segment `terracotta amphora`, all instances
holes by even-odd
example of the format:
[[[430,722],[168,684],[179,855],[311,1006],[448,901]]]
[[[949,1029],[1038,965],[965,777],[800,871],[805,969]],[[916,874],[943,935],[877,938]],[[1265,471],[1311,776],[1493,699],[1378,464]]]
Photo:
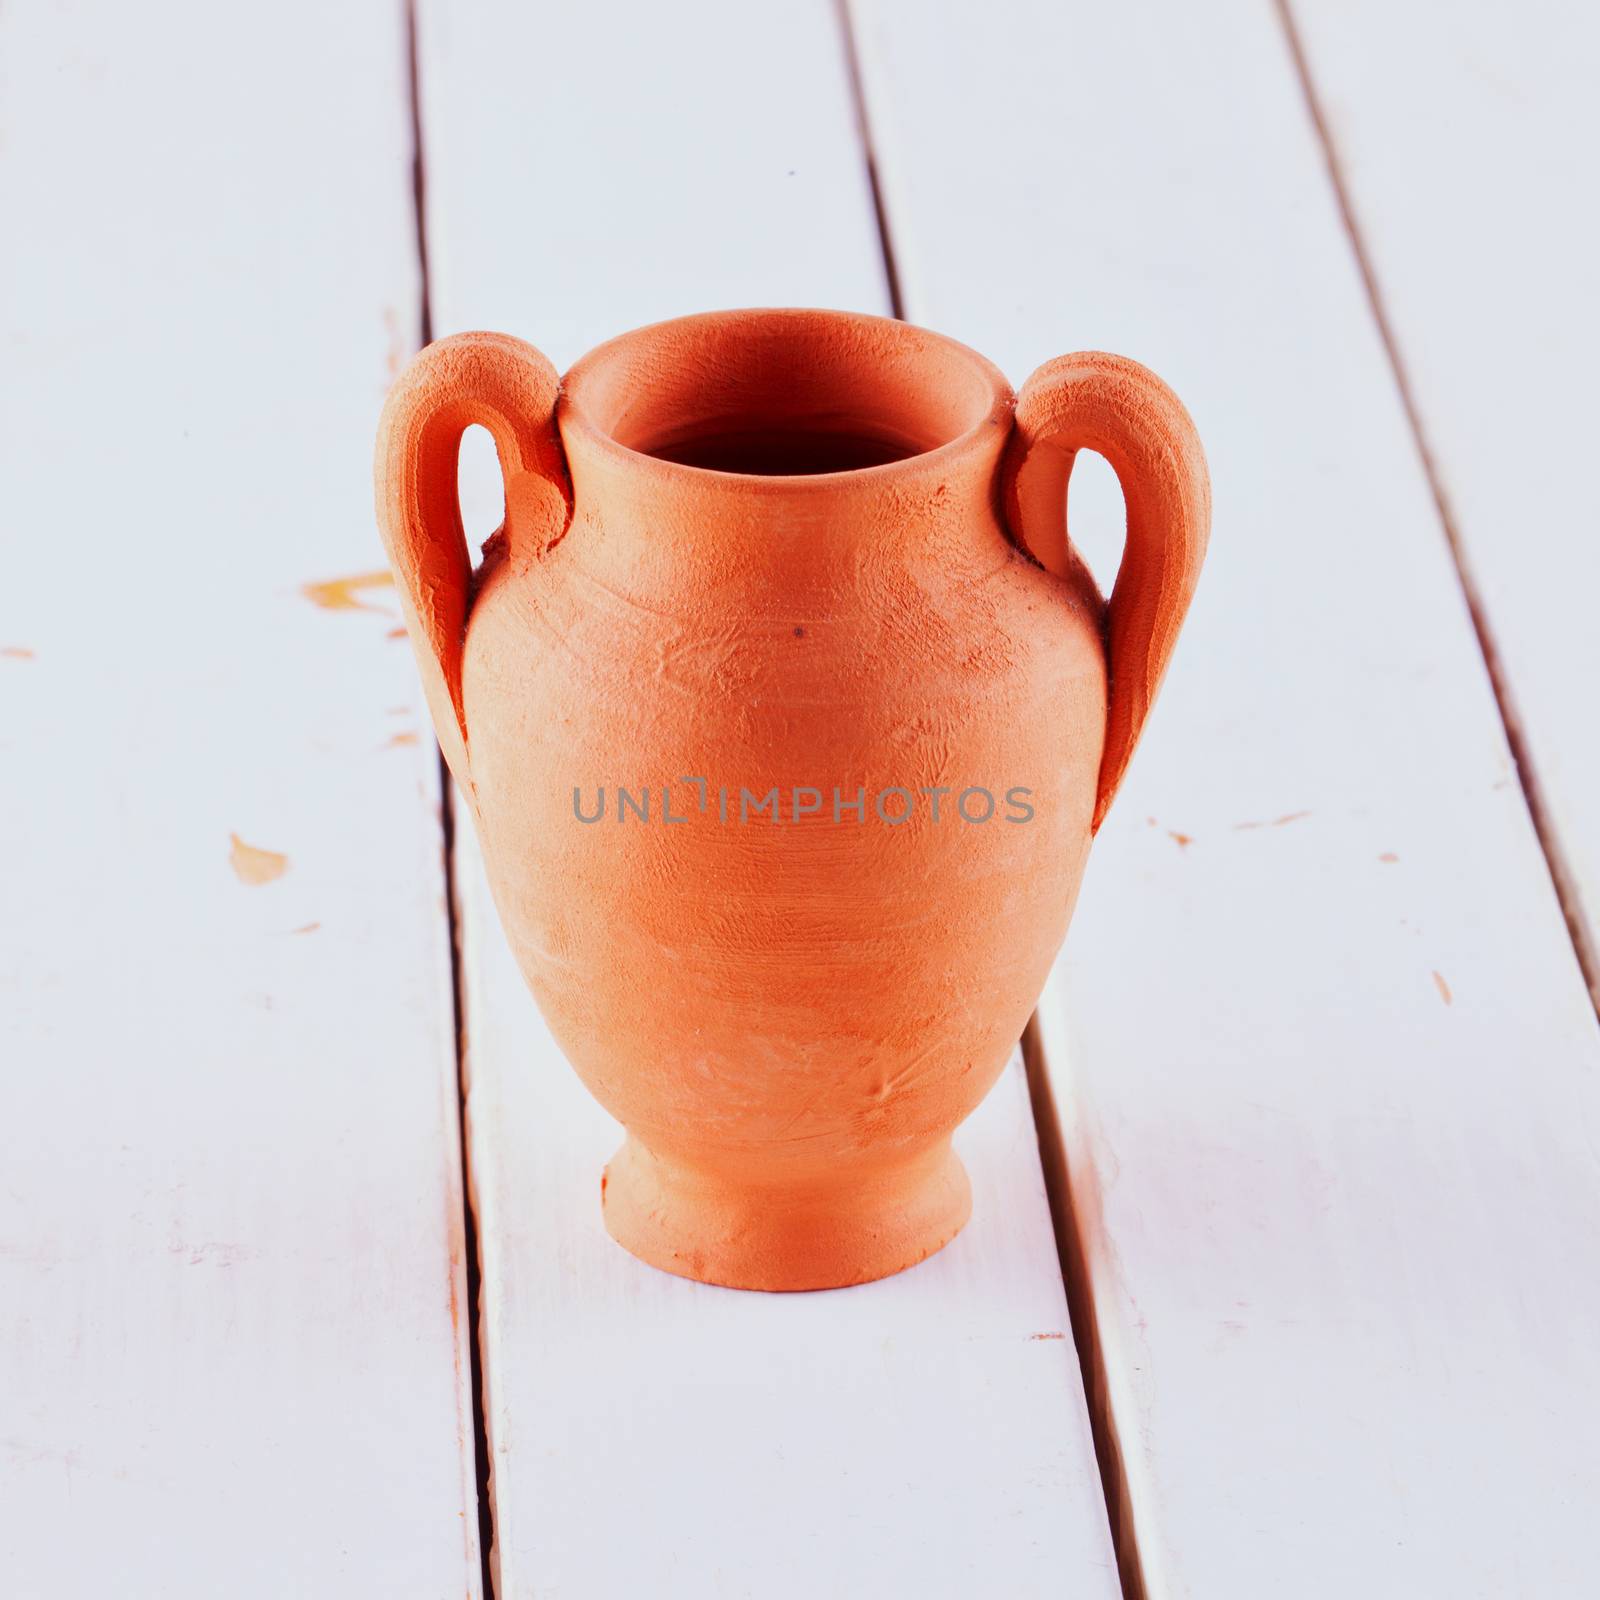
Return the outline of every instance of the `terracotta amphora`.
[[[751,310],[686,317],[620,336],[558,376],[540,352],[504,334],[464,333],[425,348],[395,385],[380,425],[378,511],[439,739],[476,824],[505,933],[551,1030],[588,1087],[628,1131],[600,1186],[613,1238],[654,1267],[719,1285],[791,1291],[859,1283],[911,1267],[951,1240],[970,1215],[970,1188],[950,1136],[990,1088],[1017,1042],[1068,926],[1089,844],[1122,778],[1174,646],[1208,539],[1209,489],[1201,448],[1184,407],[1151,372],[1113,354],[1079,354],[1049,362],[1014,396],[998,369],[963,345],[895,320],[812,310]],[[1077,449],[1100,452],[1118,473],[1127,506],[1126,553],[1107,602],[1066,539],[1067,480]],[[506,518],[473,570],[457,505],[458,443],[471,423],[493,433],[505,482]]]

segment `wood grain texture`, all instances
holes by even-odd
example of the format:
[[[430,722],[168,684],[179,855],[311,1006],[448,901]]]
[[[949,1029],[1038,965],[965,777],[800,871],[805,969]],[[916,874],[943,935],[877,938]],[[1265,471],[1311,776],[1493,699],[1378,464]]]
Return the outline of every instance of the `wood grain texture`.
[[[435,758],[392,598],[381,584],[366,465],[383,390],[414,334],[416,304],[402,19],[393,7],[25,6],[0,13],[0,206],[10,238],[0,271],[7,376],[0,394],[0,471],[9,510],[0,612],[0,837],[5,851],[0,991],[0,1589],[19,1600],[104,1596],[474,1595],[480,1582],[464,1306],[457,1102]]]
[[[1600,1215],[1600,1041],[1509,757],[1444,538],[1276,16],[1265,3],[958,7],[866,0],[856,6],[869,108],[908,313],[978,345],[1016,375],[1061,348],[1119,349],[1160,371],[1192,411],[1212,465],[1216,533],[1188,626],[1123,793],[1100,834],[1069,944],[1041,1013],[1145,1580],[1152,1596],[1546,1595],[1583,1593],[1593,1577],[1583,1512],[1600,1487],[1600,1300],[1591,1270]]]
[[[1356,225],[1456,537],[1496,651],[1508,705],[1536,775],[1543,823],[1560,853],[1591,952],[1600,952],[1600,751],[1594,695],[1600,680],[1600,526],[1592,470],[1597,412],[1592,375],[1600,366],[1600,226],[1592,200],[1600,145],[1600,11],[1543,0],[1527,6],[1480,0],[1443,11],[1416,0],[1395,5],[1298,0],[1291,12]]]
[[[484,1345],[500,1594],[850,1596],[897,1594],[1116,1595],[1116,1580],[1025,1093],[1014,1067],[957,1141],[977,1190],[970,1230],[933,1260],[895,1279],[835,1293],[774,1297],[707,1288],[645,1268],[609,1241],[600,1222],[599,1173],[621,1136],[558,1055],[505,948],[468,828],[457,840],[466,970],[471,1168],[483,1244]],[[421,33],[436,331],[494,326],[532,339],[563,367],[601,338],[652,319],[715,306],[805,304],[888,310],[870,200],[834,16],[820,3],[748,8],[702,2],[666,11],[594,7],[518,15],[486,4],[425,6]],[[492,486],[464,501],[479,538],[492,526]],[[530,90],[528,62],[547,64]]]

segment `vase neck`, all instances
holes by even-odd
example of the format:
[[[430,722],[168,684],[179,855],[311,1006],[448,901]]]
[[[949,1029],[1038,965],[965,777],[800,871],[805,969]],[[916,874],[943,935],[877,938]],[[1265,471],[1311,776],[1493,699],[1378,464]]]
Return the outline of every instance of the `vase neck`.
[[[557,415],[574,489],[575,523],[616,556],[638,556],[640,547],[712,570],[747,560],[804,567],[895,558],[895,552],[937,546],[958,558],[962,545],[987,546],[997,529],[994,484],[1011,423],[1013,395],[996,368],[965,346],[903,323],[848,313],[782,310],[717,313],[655,325],[612,341],[579,361],[564,381]]]

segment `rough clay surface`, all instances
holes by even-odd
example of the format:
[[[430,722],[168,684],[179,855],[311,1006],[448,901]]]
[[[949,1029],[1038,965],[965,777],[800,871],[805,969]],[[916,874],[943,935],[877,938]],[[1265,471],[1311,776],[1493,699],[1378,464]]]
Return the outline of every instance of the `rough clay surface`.
[[[500,334],[466,334],[429,346],[397,383],[381,427],[377,484],[380,517],[442,746],[473,811],[506,933],[543,1014],[588,1087],[630,1132],[601,1187],[611,1234],[652,1265],[704,1281],[768,1290],[854,1284],[904,1269],[947,1243],[967,1220],[971,1193],[948,1139],[988,1090],[1019,1036],[1066,930],[1091,836],[1120,779],[1171,652],[1204,550],[1209,497],[1198,442],[1176,398],[1145,370],[1113,356],[1072,356],[1040,369],[1016,403],[999,372],[963,346],[897,322],[839,313],[755,310],[687,318],[624,335],[580,361],[561,384],[538,351]],[[1128,550],[1108,608],[1069,549],[1064,523],[1066,477],[1076,448],[1100,450],[1120,474],[1128,504]],[[751,450],[869,436],[898,458],[857,470],[763,475],[662,460],[708,438]],[[458,439],[472,422],[494,433],[507,483],[507,521],[473,576],[454,497]],[[1001,801],[987,823],[965,822],[953,807],[969,787]],[[916,798],[909,821],[884,823],[873,798],[892,787]],[[776,790],[780,810],[741,815],[741,794]],[[834,816],[834,789],[847,801],[866,790],[865,817]],[[1025,823],[1002,797],[1029,790]],[[945,789],[937,823],[923,790]]]

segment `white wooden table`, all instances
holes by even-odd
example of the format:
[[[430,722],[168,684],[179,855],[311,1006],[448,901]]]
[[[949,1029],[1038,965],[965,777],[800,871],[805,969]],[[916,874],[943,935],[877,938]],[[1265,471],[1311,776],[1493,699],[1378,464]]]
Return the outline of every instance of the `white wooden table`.
[[[0,1596],[1080,1597],[1577,1597],[1600,1593],[1600,1047],[1594,1004],[1600,912],[1600,540],[1592,488],[1596,425],[1595,12],[1547,0],[1218,0],[1218,4],[896,0],[551,4],[418,0],[414,24],[393,0],[241,6],[17,3],[0,8],[0,468],[7,507],[0,625]],[[1062,350],[1116,348],[1151,364],[1184,395],[1208,444],[1217,495],[1213,555],[1160,709],[1099,843],[1073,931],[1020,1061],[962,1134],[977,1214],[956,1245],[895,1280],[821,1296],[743,1296],[653,1273],[605,1239],[595,1179],[618,1134],[559,1057],[501,943],[469,830],[451,833],[434,749],[379,558],[367,476],[376,411],[391,375],[429,330],[510,329],[564,365],[605,336],[669,314],[756,303],[892,310],[968,341],[1020,377]],[[1093,461],[1074,484],[1075,529],[1102,572],[1115,562],[1118,501]],[[468,440],[462,498],[480,536],[498,520],[483,439]]]

